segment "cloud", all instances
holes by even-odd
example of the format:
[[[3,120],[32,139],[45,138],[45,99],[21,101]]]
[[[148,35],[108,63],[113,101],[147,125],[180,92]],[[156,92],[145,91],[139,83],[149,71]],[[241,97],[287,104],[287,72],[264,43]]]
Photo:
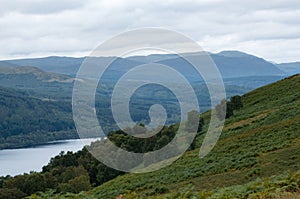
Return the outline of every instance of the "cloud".
[[[72,1],[64,0],[1,0],[0,15],[1,16],[2,16],[8,13],[14,13],[19,12],[17,13],[32,14],[40,14],[42,15],[47,14],[51,14],[61,12],[66,10],[70,10],[81,7],[83,4],[83,2],[79,0],[70,0]]]
[[[298,21],[300,17],[300,4],[298,0],[275,0],[271,2],[254,0],[250,1],[226,0],[205,0],[197,1],[193,0],[181,1],[168,0],[162,1],[155,1],[121,0],[117,1],[105,0],[101,1],[95,0],[82,1],[78,0],[58,0],[3,0],[0,9],[0,58],[24,57],[58,55],[86,55],[103,41],[121,32],[142,27],[160,27],[178,31],[200,43],[205,50],[216,52],[227,49],[235,49],[258,55],[267,59],[278,62],[289,61],[299,61],[299,52],[300,26]]]

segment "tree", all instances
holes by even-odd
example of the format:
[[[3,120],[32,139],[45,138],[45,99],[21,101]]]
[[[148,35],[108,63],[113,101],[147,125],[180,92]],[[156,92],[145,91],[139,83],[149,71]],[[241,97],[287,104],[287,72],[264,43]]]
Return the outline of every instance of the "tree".
[[[91,189],[91,185],[89,179],[90,178],[86,175],[82,175],[68,181],[68,183],[64,183],[60,184],[60,191],[65,192],[67,192],[78,193],[82,191],[86,191]]]
[[[238,110],[242,108],[243,106],[242,97],[238,95],[234,96],[233,95],[230,99],[230,103],[231,103],[233,110]]]
[[[0,198],[3,199],[17,199],[22,198],[26,196],[26,194],[22,192],[22,191],[16,188],[0,188]]]
[[[222,100],[220,104],[217,105],[215,109],[216,111],[217,116],[220,120],[222,119],[231,117],[234,113],[234,110],[238,110],[242,108],[243,107],[242,98],[241,96],[235,95],[237,96],[232,96],[230,99],[230,101],[226,101],[225,99]]]

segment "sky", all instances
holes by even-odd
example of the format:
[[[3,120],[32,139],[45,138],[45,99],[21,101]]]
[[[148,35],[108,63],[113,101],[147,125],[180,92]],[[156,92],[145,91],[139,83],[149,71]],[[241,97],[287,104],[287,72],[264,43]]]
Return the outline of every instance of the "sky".
[[[300,61],[300,0],[274,0],[270,1],[254,0],[183,0],[179,1],[167,0],[85,0],[1,0],[0,13],[0,60],[8,59],[51,56],[86,56],[102,42],[122,32],[138,28],[149,27],[158,27],[176,31],[189,37],[198,43],[204,50],[216,53],[223,50],[238,50],[255,55],[276,63]]]

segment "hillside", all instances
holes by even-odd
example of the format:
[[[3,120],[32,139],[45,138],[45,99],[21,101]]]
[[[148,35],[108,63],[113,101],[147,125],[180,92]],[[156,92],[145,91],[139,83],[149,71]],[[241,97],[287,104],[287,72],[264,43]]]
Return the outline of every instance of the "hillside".
[[[279,69],[273,64],[261,58],[251,55],[240,52],[232,51],[224,51],[217,54],[210,54],[210,56],[218,68],[223,78],[243,77],[254,76],[282,76],[286,74]],[[184,70],[184,73],[191,74],[195,73],[189,68],[191,68],[190,64],[182,58],[177,57],[177,58],[166,59],[158,61],[158,63],[167,65],[176,68],[174,69]],[[193,55],[186,54],[192,59],[193,59]]]
[[[300,62],[294,62],[290,63],[285,63],[277,64],[276,66],[283,71],[290,75],[297,74],[299,74],[300,72]]]
[[[43,167],[43,171],[11,177],[0,177],[0,198],[19,198],[33,194],[30,198],[115,198],[124,193],[124,198],[250,198],[264,198],[268,195],[281,194],[282,198],[289,195],[294,196],[300,189],[300,163],[299,142],[300,138],[299,113],[300,98],[299,93],[300,75],[296,75],[270,85],[260,88],[242,96],[243,106],[227,119],[222,135],[212,152],[202,159],[199,158],[199,149],[208,125],[210,111],[202,114],[198,130],[198,135],[189,150],[180,158],[171,165],[154,172],[142,174],[128,174],[109,168],[90,155],[86,148],[75,153],[62,153],[50,160],[49,164]],[[163,146],[173,138],[179,125],[172,125],[165,127],[156,135],[141,142],[119,131],[113,132],[108,135],[110,140],[119,146],[129,151],[141,152],[154,150]],[[91,147],[98,146],[96,141]]]
[[[74,123],[72,119],[71,108],[71,104],[66,102],[44,101],[31,97],[25,92],[7,88],[0,87],[0,149],[7,148],[14,148],[28,146],[45,143],[53,140],[78,137],[74,131]]]
[[[45,82],[61,82],[70,83],[74,81],[74,78],[70,77],[66,75],[57,74],[55,73],[45,72],[40,69],[36,67],[26,66],[22,66],[14,67],[7,65],[9,66],[1,66],[0,69],[0,74],[7,74],[5,75],[14,74],[33,74],[37,79],[42,81]]]
[[[223,78],[232,77],[259,76],[275,76],[273,75],[282,76],[287,74],[279,69],[273,64],[261,58],[252,55],[237,51],[223,51],[217,54],[209,53],[211,57],[219,69],[223,77]],[[53,57],[11,60],[5,60],[6,63],[21,66],[35,66],[45,71],[75,76],[85,57],[80,58],[66,57],[58,57],[52,56]],[[177,69],[188,70],[189,73],[189,64],[176,55],[174,54],[153,54],[146,56],[133,56],[125,58],[118,58],[117,62],[112,65],[118,66],[115,71],[117,74],[127,68],[139,64],[155,62],[168,65]],[[95,57],[93,61],[104,62],[108,57]],[[195,56],[194,53],[186,53],[185,56]]]
[[[15,67],[18,66],[4,61],[0,61],[0,67]]]
[[[11,66],[8,64],[0,67],[0,84],[2,87],[6,87],[20,90],[24,91],[32,96],[37,97],[43,99],[52,100],[56,99],[65,100],[71,100],[71,93],[73,85],[74,79],[72,77],[65,75],[48,72],[46,72],[36,67],[26,66]]]
[[[57,73],[73,75],[76,74],[79,67],[84,59],[84,58],[63,57],[51,56],[52,57],[39,58],[23,59],[11,60],[7,60],[6,62],[14,65],[21,66],[34,66],[39,68],[42,70],[49,72],[53,72]]]
[[[69,102],[71,105],[72,92],[74,80],[71,76],[44,71],[39,68],[30,66],[10,66],[9,64],[0,67],[0,86],[24,91],[28,96],[46,101],[58,101]],[[170,116],[167,124],[178,122],[176,100],[170,92],[160,87],[147,86],[142,89],[139,89],[132,98],[132,106],[133,118],[137,121],[141,122],[148,118],[148,114],[147,107],[158,102],[158,100],[168,108]],[[140,62],[123,59],[117,59],[109,71],[107,75],[103,77],[104,84],[100,85],[97,90],[96,108],[100,108],[101,116],[106,124],[108,132],[117,128],[109,124],[114,124],[114,121],[110,112],[110,93],[112,93],[114,84],[122,74],[123,74],[129,69],[138,64]],[[238,82],[239,86],[232,81],[225,85],[227,94],[227,96],[240,95],[246,93],[253,88],[250,86],[243,86],[244,80],[239,79]],[[199,83],[193,85],[198,94],[201,110],[208,110],[210,107],[210,102],[207,96],[207,89],[205,83],[197,84]],[[258,84],[264,84],[282,77],[275,77],[270,79],[264,78]],[[92,60],[96,62],[100,59],[103,60],[106,58],[96,58]],[[119,69],[119,65],[123,66]],[[253,85],[257,86],[257,82]],[[83,78],[82,81],[86,81]]]
[[[263,87],[246,94],[242,98],[244,107],[227,120],[221,137],[217,144],[211,153],[202,159],[198,157],[199,149],[187,152],[184,156],[171,165],[158,171],[144,174],[127,174],[116,178],[88,192],[84,193],[78,196],[89,198],[114,198],[121,194],[131,192],[131,196],[144,198],[164,194],[174,196],[181,191],[188,189],[188,193],[192,193],[200,196],[200,191],[207,190],[217,191],[221,188],[248,183],[260,178],[264,179],[276,175],[287,175],[283,177],[272,177],[269,184],[273,181],[281,179],[289,179],[287,172],[295,172],[300,170],[300,123],[299,125],[300,117],[300,75],[296,75]],[[245,185],[245,198],[254,193],[263,191],[262,187],[263,181],[259,187],[259,181],[256,182],[257,186]],[[289,181],[287,180],[281,183],[273,182],[287,192],[291,192],[300,190],[300,184],[295,185],[294,189],[284,189],[283,186],[290,186]],[[228,189],[227,198],[233,195],[238,188],[235,187]],[[197,146],[203,138],[203,134],[197,137]],[[204,121],[208,120],[209,113],[204,114]],[[271,186],[269,192],[275,192]]]

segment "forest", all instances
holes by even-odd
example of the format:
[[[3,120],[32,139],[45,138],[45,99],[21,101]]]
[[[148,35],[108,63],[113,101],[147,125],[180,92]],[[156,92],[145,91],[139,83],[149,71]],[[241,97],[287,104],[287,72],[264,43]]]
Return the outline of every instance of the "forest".
[[[99,161],[87,150],[88,146],[77,152],[62,152],[58,155],[50,160],[49,164],[43,167],[42,172],[33,172],[28,174],[20,175],[13,177],[9,176],[1,177],[0,182],[0,198],[4,198],[8,199],[19,198],[33,194],[37,192],[43,192],[49,190],[53,190],[54,193],[77,193],[89,190],[119,176],[125,173],[121,172],[108,167]],[[120,130],[111,132],[109,133],[108,138],[110,140],[117,146],[129,151],[138,152],[142,153],[159,149],[169,143],[174,137],[178,129],[179,124],[174,124],[169,126],[164,126],[160,132],[153,136],[147,139],[139,138],[129,135]],[[200,136],[205,122],[199,113],[196,115],[198,122],[198,136]],[[140,133],[147,130],[143,124],[138,124],[129,130],[135,133]],[[242,106],[241,100],[236,100],[236,99],[241,99],[240,96],[234,96],[227,103],[233,105],[228,107],[235,107],[234,105],[238,103],[238,108]],[[197,144],[195,140],[190,147],[189,150],[195,149]],[[100,140],[95,143],[92,143],[92,145],[102,144]],[[231,108],[226,111],[232,112]]]

